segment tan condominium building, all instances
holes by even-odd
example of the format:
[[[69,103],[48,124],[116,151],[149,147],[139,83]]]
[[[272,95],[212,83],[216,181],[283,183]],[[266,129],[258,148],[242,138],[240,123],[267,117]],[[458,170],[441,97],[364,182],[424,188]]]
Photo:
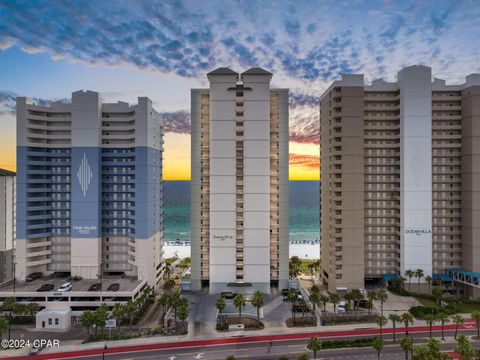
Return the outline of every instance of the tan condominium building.
[[[387,280],[404,275],[407,270],[423,270],[422,283],[428,276],[443,281],[454,281],[467,296],[480,297],[480,74],[469,74],[463,84],[451,85],[440,79],[432,79],[431,68],[424,66],[410,66],[399,71],[397,82],[387,82],[382,79],[375,80],[369,85],[365,85],[363,75],[344,75],[341,80],[335,81],[321,97],[320,108],[321,136],[321,256],[322,276],[330,291],[348,288],[363,288],[366,280],[383,279]]]
[[[192,258],[191,287],[194,291],[207,286],[212,293],[224,291],[247,292],[258,290],[269,292],[271,286],[287,287],[288,283],[288,89],[270,89],[271,73],[260,68],[252,68],[240,74],[227,68],[219,68],[207,74],[210,88],[192,90],[191,97],[192,130],[191,135],[192,203],[191,210]]]

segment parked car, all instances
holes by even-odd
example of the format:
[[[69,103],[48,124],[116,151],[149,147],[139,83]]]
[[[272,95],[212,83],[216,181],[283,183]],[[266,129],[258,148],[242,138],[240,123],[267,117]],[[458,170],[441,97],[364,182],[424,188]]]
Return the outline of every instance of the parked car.
[[[68,292],[72,290],[72,284],[68,282],[67,282],[63,284],[55,291],[60,292]]]
[[[39,344],[41,342],[34,342],[34,346],[33,344],[32,347],[29,352],[29,355],[36,355],[42,351],[44,347],[43,345]]]
[[[364,299],[363,299],[359,301],[358,302],[358,307],[363,308],[367,308],[368,306],[368,301]]]
[[[88,290],[89,291],[100,291],[101,289],[101,283],[96,283],[92,285],[91,285]]]
[[[288,293],[289,289],[282,289],[282,294],[284,297],[288,295]]]
[[[82,277],[80,276],[70,276],[68,280],[71,281],[78,281],[82,280]]]
[[[110,285],[109,285],[107,289],[107,291],[119,291],[120,286],[119,283],[114,283]]]
[[[42,292],[53,291],[55,287],[54,284],[46,283],[48,284],[43,284],[43,285],[35,291],[39,292]]]
[[[337,308],[337,312],[340,313],[345,313],[346,311],[347,310],[343,307],[340,306]]]
[[[42,277],[42,273],[40,272],[36,272],[34,273],[33,273],[26,277],[25,281],[28,282],[32,282],[33,280],[40,279]]]
[[[222,291],[220,295],[225,299],[232,299],[237,295],[232,292],[228,291],[224,291],[223,293]]]

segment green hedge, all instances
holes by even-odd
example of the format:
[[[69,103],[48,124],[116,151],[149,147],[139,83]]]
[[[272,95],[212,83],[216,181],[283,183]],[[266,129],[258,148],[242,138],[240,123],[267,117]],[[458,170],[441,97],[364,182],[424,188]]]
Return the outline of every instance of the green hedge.
[[[400,287],[388,286],[388,290],[393,293],[400,296],[411,296],[434,301],[438,301],[437,300],[433,295],[421,293],[412,292]]]
[[[410,308],[409,311],[413,316],[417,318],[424,319],[428,315],[437,315],[440,313],[444,313],[448,315],[452,315],[458,312],[455,306],[450,305],[442,308],[436,308],[424,306],[415,306]]]
[[[349,339],[343,340],[330,340],[322,341],[322,349],[333,349],[340,348],[363,347],[368,347],[372,346],[372,343],[375,338],[358,338],[360,339],[347,340]]]
[[[347,324],[354,323],[371,323],[375,322],[375,320],[376,316],[372,315],[366,315],[364,316],[334,316],[322,317],[321,320],[321,324],[324,325]]]

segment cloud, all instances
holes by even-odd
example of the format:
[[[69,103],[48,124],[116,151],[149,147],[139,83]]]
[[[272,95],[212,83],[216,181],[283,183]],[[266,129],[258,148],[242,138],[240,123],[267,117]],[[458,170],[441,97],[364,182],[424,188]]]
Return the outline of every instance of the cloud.
[[[132,65],[140,69],[172,73],[185,77],[204,78],[207,71],[219,66],[230,66],[237,69],[255,65],[267,67],[284,86],[303,88],[303,92],[311,92],[313,86],[319,90],[325,89],[330,82],[346,72],[363,72],[372,77],[392,78],[401,66],[416,63],[431,64],[435,71],[450,81],[458,81],[467,73],[479,71],[479,40],[476,35],[480,26],[478,4],[475,0],[423,2],[411,1],[382,4],[375,2],[313,2],[305,0],[270,3],[263,1],[240,2],[233,0],[213,0],[208,2],[139,0],[134,2],[117,0],[94,2],[84,0],[73,2],[45,0],[38,6],[26,0],[0,2],[0,50],[16,46],[30,53],[46,53],[56,58],[78,61],[94,65]]]
[[[305,143],[319,144],[319,115],[318,100],[315,96],[293,92],[290,96],[290,112],[289,116],[290,134],[290,141]],[[189,134],[191,127],[190,111],[183,109],[175,111],[167,112],[159,112],[163,121],[165,133],[174,133]],[[5,114],[15,114],[16,102],[17,93],[6,91],[0,91],[0,115]],[[49,99],[33,98],[33,102],[39,105],[47,106],[53,102],[62,102],[66,103],[70,101],[69,99]]]
[[[289,165],[292,166],[299,167],[303,167],[309,169],[319,169],[320,167],[320,158],[319,156],[298,154],[291,153],[290,155],[289,153]]]
[[[172,112],[167,112],[159,113],[163,121],[164,127],[164,131],[167,133],[171,132],[172,133],[190,133],[191,127],[190,112],[185,110],[181,110]]]
[[[15,114],[16,110],[16,99],[18,95],[13,92],[7,91],[0,91],[0,115],[5,114]],[[71,101],[68,99],[48,99],[34,98],[30,98],[31,102],[38,105],[42,106],[46,106],[54,102],[61,102],[65,103]]]

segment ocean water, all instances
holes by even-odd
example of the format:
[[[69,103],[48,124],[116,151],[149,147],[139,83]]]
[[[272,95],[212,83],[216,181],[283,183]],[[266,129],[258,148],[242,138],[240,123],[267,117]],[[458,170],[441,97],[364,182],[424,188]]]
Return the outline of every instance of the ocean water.
[[[319,239],[320,216],[319,213],[319,193],[320,185],[319,181],[289,181],[289,219],[290,241],[313,241]],[[164,237],[166,241],[183,240],[190,240],[190,181],[165,181],[164,194],[165,207],[164,216]]]

